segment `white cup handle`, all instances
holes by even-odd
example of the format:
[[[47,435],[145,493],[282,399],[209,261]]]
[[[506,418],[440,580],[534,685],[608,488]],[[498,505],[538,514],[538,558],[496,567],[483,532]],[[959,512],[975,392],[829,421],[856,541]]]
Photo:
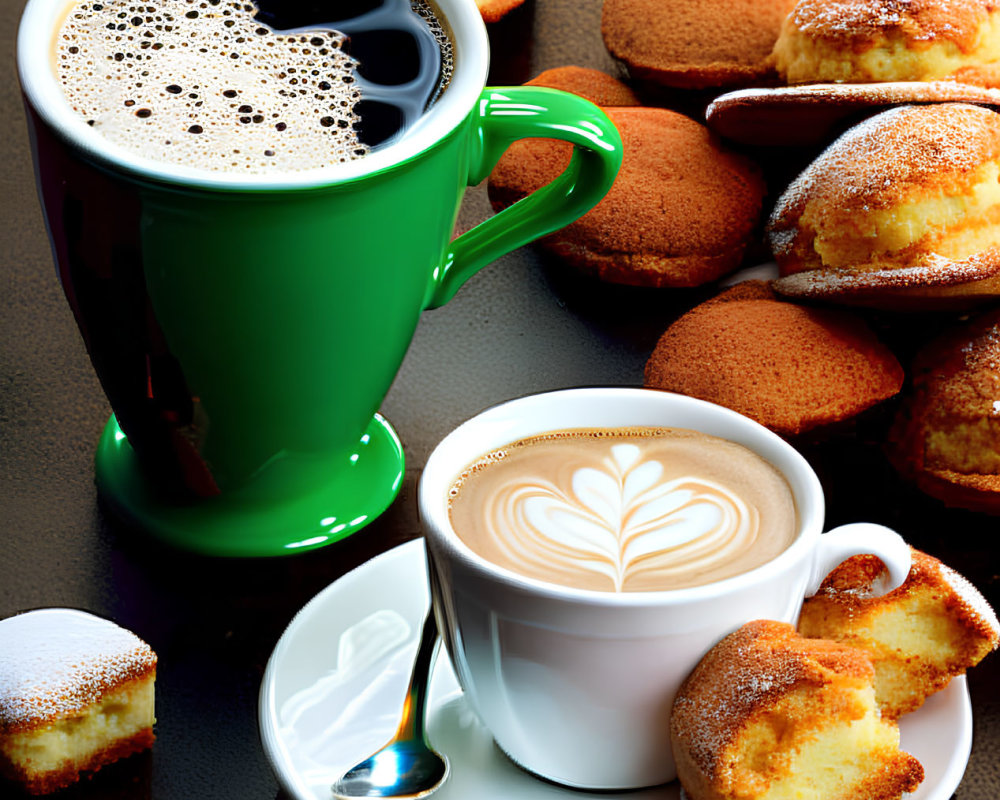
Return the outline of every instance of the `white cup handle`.
[[[849,557],[860,554],[871,554],[877,556],[885,565],[888,571],[888,580],[876,586],[876,595],[881,595],[899,587],[905,580],[911,567],[911,552],[909,546],[897,532],[878,524],[861,522],[840,526],[820,536],[812,573],[806,591],[806,596],[814,595],[828,574]]]

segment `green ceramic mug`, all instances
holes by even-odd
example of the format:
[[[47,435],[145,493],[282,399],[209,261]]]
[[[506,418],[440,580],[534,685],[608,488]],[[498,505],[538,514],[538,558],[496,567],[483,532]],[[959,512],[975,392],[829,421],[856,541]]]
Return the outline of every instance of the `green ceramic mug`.
[[[112,509],[134,525],[175,545],[212,555],[260,556],[293,553],[329,544],[357,530],[389,507],[404,477],[400,440],[377,410],[399,367],[422,311],[446,302],[468,277],[497,257],[574,220],[599,201],[611,185],[621,162],[621,140],[604,113],[573,95],[533,87],[487,88],[488,39],[474,0],[436,0],[454,42],[455,73],[439,99],[400,141],[337,167],[250,177],[174,166],[138,157],[103,138],[68,108],[55,77],[48,47],[67,0],[29,0],[19,29],[18,60],[41,196],[60,279],[114,413],[97,448],[97,487]],[[574,158],[558,180],[452,241],[450,237],[465,187],[483,180],[511,141],[528,137],[558,138],[574,144]]]

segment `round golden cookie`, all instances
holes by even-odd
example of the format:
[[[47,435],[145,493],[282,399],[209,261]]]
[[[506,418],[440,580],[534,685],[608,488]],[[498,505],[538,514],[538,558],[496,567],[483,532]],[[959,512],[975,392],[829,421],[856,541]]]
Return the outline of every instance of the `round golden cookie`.
[[[758,222],[765,190],[760,171],[750,160],[725,148],[703,125],[667,109],[640,107],[605,108],[623,139],[623,165],[609,193],[587,215],[539,241],[542,247],[586,274],[614,283],[656,287],[697,286],[737,269]],[[502,157],[488,179],[488,194],[496,211],[506,207],[553,180],[569,163],[572,148],[563,141],[534,139],[515,142]]]
[[[786,83],[813,83],[953,80],[987,86],[1000,86],[1000,7],[992,0],[905,0],[799,0],[784,22],[774,47],[775,68]]]
[[[863,122],[841,135],[789,186],[776,203],[767,227],[768,239],[783,277],[774,283],[775,290],[788,296],[886,308],[939,308],[968,306],[1000,295],[1000,114],[977,106],[951,103],[891,108]]]
[[[668,4],[660,0],[604,0],[602,12],[602,33],[605,44],[611,54],[626,64],[632,77],[678,88],[700,88],[722,86],[743,86],[775,81],[775,76],[771,59],[771,52],[784,18],[792,6],[794,0],[674,0]]]
[[[581,96],[602,107],[621,106],[641,106],[640,100],[628,85],[600,70],[570,65],[544,70],[526,84],[562,90]]]
[[[899,749],[899,730],[895,723],[881,718],[875,700],[873,666],[864,651],[835,642],[799,637],[791,625],[766,619],[747,623],[713,647],[690,674],[674,700],[671,718],[671,745],[681,784],[690,800],[753,800],[766,797],[859,798],[866,800],[899,800],[904,791],[912,791],[923,781],[923,769],[917,759]]]
[[[924,492],[952,506],[1000,514],[1000,343],[1000,310],[991,310],[933,340],[919,352],[912,367],[912,383],[889,434],[889,455],[895,466]]]
[[[734,409],[782,435],[793,435],[850,418],[899,392],[904,374],[893,354],[878,341],[864,322],[848,311],[802,307],[779,299],[764,282],[752,281],[741,284],[681,316],[662,335],[645,367],[645,386],[693,396]]]
[[[840,84],[810,84],[784,87],[744,89],[726,93],[715,98],[706,109],[706,123],[711,130],[728,139],[753,146],[813,146],[827,143],[853,119],[896,105],[954,102],[972,103],[993,108],[1000,107],[1000,90],[950,81],[909,82]]]

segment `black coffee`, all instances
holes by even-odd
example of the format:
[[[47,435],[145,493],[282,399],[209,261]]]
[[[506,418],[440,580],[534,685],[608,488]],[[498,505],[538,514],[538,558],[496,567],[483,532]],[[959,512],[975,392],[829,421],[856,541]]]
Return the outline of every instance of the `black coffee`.
[[[314,168],[363,157],[373,148],[395,141],[424,113],[450,79],[453,49],[447,33],[426,0],[266,0],[256,5],[228,0],[87,0],[71,6],[55,43],[56,68],[69,103],[106,137],[155,160],[216,170],[260,172]]]
[[[289,33],[312,29],[332,29],[347,35],[342,49],[355,59],[362,98],[354,107],[361,120],[354,125],[362,142],[372,147],[391,139],[413,124],[426,109],[438,92],[445,70],[450,74],[451,64],[444,64],[443,51],[450,53],[450,44],[442,27],[426,3],[412,3],[408,0],[350,0],[338,2],[321,2],[317,0],[258,0],[256,18],[274,30]]]

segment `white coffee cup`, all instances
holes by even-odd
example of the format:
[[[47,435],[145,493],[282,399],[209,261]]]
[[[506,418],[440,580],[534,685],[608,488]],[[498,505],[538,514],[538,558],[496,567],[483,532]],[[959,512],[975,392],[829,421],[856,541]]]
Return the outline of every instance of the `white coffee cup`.
[[[670,709],[678,687],[709,648],[744,623],[757,618],[795,622],[802,602],[837,564],[854,554],[873,553],[885,561],[891,577],[886,592],[902,583],[910,567],[910,550],[899,534],[878,525],[857,522],[823,534],[824,499],[820,483],[806,460],[789,444],[754,421],[725,408],[680,395],[634,388],[581,388],[528,396],[491,408],[458,427],[439,444],[429,458],[419,484],[419,507],[427,543],[432,597],[443,638],[464,694],[503,751],[526,770],[561,784],[586,789],[630,789],[660,784],[676,778],[668,734]],[[555,429],[654,426],[694,429],[744,445],[777,467],[790,485],[798,512],[799,534],[791,546],[770,562],[738,576],[696,587],[663,591],[614,593],[571,588],[521,576],[479,557],[458,537],[449,520],[448,491],[464,468],[483,454],[520,439]]]

